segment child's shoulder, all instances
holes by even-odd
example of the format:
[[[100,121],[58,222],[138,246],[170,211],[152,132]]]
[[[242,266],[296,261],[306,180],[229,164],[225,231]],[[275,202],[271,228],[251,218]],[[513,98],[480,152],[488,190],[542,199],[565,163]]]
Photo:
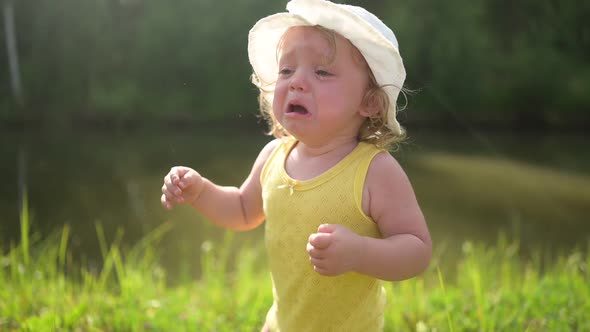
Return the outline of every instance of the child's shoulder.
[[[388,221],[395,220],[413,220],[416,216],[423,218],[416,201],[415,194],[409,179],[399,162],[390,154],[385,151],[376,155],[371,162],[367,174],[365,181],[365,186],[369,201],[369,214],[382,228]]]
[[[275,151],[277,147],[284,143],[284,140],[280,138],[275,138],[266,144],[261,150],[259,154],[259,158],[263,158],[265,160]]]
[[[399,183],[399,181],[408,181],[407,176],[401,165],[399,163],[388,151],[384,150],[375,155],[371,161],[368,171],[366,180],[369,185],[374,184],[386,184]]]
[[[261,150],[256,161],[262,164],[266,163],[266,162],[277,150],[284,149],[289,146],[293,142],[288,138],[285,137],[281,138],[276,138],[267,143]]]

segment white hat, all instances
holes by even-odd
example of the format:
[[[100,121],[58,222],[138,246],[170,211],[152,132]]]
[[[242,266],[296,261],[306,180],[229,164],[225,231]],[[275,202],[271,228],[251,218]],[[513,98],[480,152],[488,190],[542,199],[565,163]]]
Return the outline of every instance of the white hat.
[[[288,13],[279,13],[262,18],[254,25],[249,34],[248,55],[255,74],[262,84],[270,84],[264,88],[273,92],[278,73],[278,65],[276,57],[278,44],[281,38],[287,29],[294,26],[311,26],[318,25],[336,32],[349,40],[361,52],[371,69],[378,84],[383,87],[390,99],[390,105],[387,117],[388,121],[387,126],[396,134],[401,134],[401,128],[395,117],[396,111],[396,101],[406,76],[404,65],[398,49],[398,44],[394,34],[381,20],[371,13],[360,7],[350,5],[338,4],[323,0],[292,0],[287,5]],[[265,96],[267,102],[272,105],[272,92]]]

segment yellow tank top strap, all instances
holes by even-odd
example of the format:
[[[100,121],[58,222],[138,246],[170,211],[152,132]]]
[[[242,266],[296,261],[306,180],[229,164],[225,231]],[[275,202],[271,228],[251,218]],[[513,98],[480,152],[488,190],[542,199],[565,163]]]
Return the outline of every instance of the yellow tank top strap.
[[[366,217],[364,218],[370,219],[370,217],[365,214],[362,207],[362,203],[364,187],[368,170],[373,159],[376,155],[382,152],[385,152],[385,150],[378,149],[374,149],[372,145],[366,145],[369,147],[363,151],[367,155],[363,157],[359,164],[355,175],[354,184],[354,196],[355,202],[359,211]]]
[[[292,147],[297,141],[295,139],[288,137],[280,139],[281,141],[277,147],[272,151],[262,169],[260,177],[261,183],[265,182],[267,178],[269,169],[273,163],[270,162],[276,158],[281,159],[285,159],[281,157],[286,157]]]

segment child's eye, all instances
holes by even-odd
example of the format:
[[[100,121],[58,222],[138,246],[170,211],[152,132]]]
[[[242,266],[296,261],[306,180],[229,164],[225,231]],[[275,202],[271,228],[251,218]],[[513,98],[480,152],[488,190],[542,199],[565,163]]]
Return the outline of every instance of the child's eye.
[[[319,76],[326,77],[331,76],[333,75],[329,72],[325,70],[316,70],[316,74]]]
[[[288,68],[282,68],[284,69],[280,69],[279,74],[279,75],[284,76],[288,75],[292,73],[292,70]]]

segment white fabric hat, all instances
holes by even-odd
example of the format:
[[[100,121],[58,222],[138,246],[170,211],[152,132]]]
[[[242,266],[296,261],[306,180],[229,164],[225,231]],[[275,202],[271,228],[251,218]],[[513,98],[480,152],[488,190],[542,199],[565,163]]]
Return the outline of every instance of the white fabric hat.
[[[336,32],[349,40],[361,52],[372,71],[378,84],[383,87],[390,99],[390,103],[387,126],[396,134],[401,134],[401,128],[396,119],[396,102],[406,76],[404,65],[398,49],[398,44],[394,34],[381,20],[371,13],[360,7],[350,5],[338,4],[323,0],[292,0],[287,5],[288,13],[279,13],[262,18],[254,25],[249,34],[248,55],[255,74],[262,83],[267,90],[273,91],[278,72],[278,66],[276,54],[279,41],[287,29],[294,26],[309,26],[318,25]],[[271,106],[273,96],[271,92],[266,96],[266,100]]]

